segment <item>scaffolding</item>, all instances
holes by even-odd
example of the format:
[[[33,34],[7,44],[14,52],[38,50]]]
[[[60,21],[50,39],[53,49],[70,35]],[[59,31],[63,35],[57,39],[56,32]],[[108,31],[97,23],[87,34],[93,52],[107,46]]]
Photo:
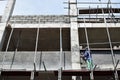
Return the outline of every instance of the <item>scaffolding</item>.
[[[84,45],[89,48],[88,49],[90,52],[92,49],[91,45],[106,44],[110,45],[109,46],[109,49],[111,53],[112,64],[114,68],[112,69],[114,70],[109,70],[95,69],[97,68],[97,64],[95,64],[93,68],[89,70],[87,69],[82,69],[82,66],[81,69],[77,70],[70,69],[70,70],[65,69],[65,53],[63,51],[63,32],[62,23],[59,24],[61,24],[59,30],[59,60],[58,64],[59,64],[58,70],[52,70],[52,71],[57,78],[58,80],[62,80],[62,76],[75,76],[80,77],[79,80],[85,80],[82,77],[86,76],[84,75],[90,76],[90,80],[95,80],[95,78],[94,77],[98,75],[110,75],[108,76],[114,75],[114,80],[119,80],[119,77],[120,71],[117,67],[119,63],[119,60],[116,59],[113,48],[113,43],[120,43],[120,42],[112,42],[109,27],[109,23],[115,23],[113,24],[119,23],[119,17],[117,18],[115,17],[115,13],[119,13],[120,12],[120,8],[112,8],[112,5],[110,4],[120,4],[120,3],[113,3],[109,0],[107,1],[109,2],[100,2],[102,1],[96,2],[79,2],[75,3],[69,2],[64,2],[69,4],[69,7],[72,4],[99,4],[101,5],[96,8],[91,8],[90,5],[88,9],[79,9],[78,7],[78,14],[76,15],[72,15],[71,16],[69,12],[68,15],[70,19],[73,18],[77,18],[76,24],[82,23],[84,24],[84,28],[86,43],[80,43],[80,45]],[[8,75],[21,75],[23,76],[25,72],[26,74],[26,75],[30,76],[30,80],[35,80],[35,76],[38,76],[40,72],[45,71],[43,72],[47,72],[48,71],[46,65],[45,61],[42,61],[42,52],[41,50],[40,57],[40,63],[38,71],[37,68],[37,57],[39,42],[40,31],[39,24],[37,29],[36,27],[36,36],[35,41],[34,52],[32,64],[32,70],[28,71],[24,70],[16,71],[14,71],[13,66],[16,55],[17,52],[19,47],[21,38],[22,30],[20,31],[19,32],[17,41],[15,47],[14,52],[12,57],[12,61],[8,70],[8,71],[4,69],[7,52],[9,51],[10,43],[11,39],[15,29],[13,28],[11,28],[11,30],[7,43],[6,47],[5,52],[3,55],[2,62],[1,71],[0,69],[0,74],[1,76]],[[103,23],[105,24],[106,36],[108,40],[108,42],[103,42],[99,43],[95,42],[96,43],[91,43],[89,42],[88,29],[86,25],[86,23]],[[80,18],[81,14],[87,14],[88,16],[88,18],[82,17],[84,18]],[[107,8],[102,8],[102,3],[103,4],[107,5]],[[41,66],[43,65],[44,70],[41,70]],[[48,80],[52,80],[51,79],[48,75]],[[80,49],[80,51],[84,51],[84,49]],[[16,73],[20,73],[21,74],[16,74]],[[107,16],[105,15],[108,14]],[[40,20],[39,23],[40,25]],[[94,62],[93,59],[92,61]],[[101,6],[101,8],[98,7],[100,7]],[[100,14],[102,15],[99,15]],[[94,16],[96,17],[93,17]]]

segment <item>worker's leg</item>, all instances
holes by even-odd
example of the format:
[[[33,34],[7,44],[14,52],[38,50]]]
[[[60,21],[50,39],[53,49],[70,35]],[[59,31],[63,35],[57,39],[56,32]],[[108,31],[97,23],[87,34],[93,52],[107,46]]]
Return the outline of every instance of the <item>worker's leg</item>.
[[[90,69],[90,62],[91,61],[87,60],[87,69]]]
[[[88,61],[90,62],[90,69],[93,69],[93,64],[92,60]]]
[[[93,65],[92,60],[87,60],[87,69],[92,69],[93,67]]]

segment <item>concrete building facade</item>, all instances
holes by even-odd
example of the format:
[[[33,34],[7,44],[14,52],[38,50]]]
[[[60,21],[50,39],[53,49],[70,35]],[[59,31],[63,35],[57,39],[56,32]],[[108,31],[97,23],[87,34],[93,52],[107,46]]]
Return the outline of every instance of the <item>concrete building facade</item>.
[[[16,15],[12,16],[12,14],[16,0],[8,0],[8,3],[6,9],[5,7],[5,12],[0,19],[1,20],[0,27],[0,69],[0,79],[3,80],[41,80],[53,80],[90,80],[119,80],[120,78],[120,62],[119,64],[120,56],[120,36],[119,38],[120,30],[120,19],[119,14],[120,8],[105,8],[79,9],[77,5],[79,3],[75,0],[70,0],[67,2],[69,5],[69,14],[67,15],[26,15],[28,16],[20,15]],[[86,47],[88,47],[91,52],[92,58],[92,59],[94,66],[91,70],[87,69],[87,67],[86,62],[79,56],[84,52]],[[109,4],[107,5],[115,4],[119,4],[117,3],[102,3],[105,4]],[[103,4],[101,3],[95,3],[98,4]]]

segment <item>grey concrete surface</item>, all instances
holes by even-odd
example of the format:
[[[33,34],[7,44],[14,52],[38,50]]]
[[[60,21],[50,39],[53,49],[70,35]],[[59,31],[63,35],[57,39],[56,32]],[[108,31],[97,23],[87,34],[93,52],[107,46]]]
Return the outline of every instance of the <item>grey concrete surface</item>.
[[[77,3],[77,1],[75,0],[69,0],[70,3],[69,8],[70,6],[69,13],[71,17],[70,18],[70,35],[71,49],[71,57],[72,65],[72,69],[80,69],[81,68],[80,63],[80,58],[79,55],[80,57],[79,50],[79,43],[78,30],[77,16],[76,15],[78,14],[77,10],[78,12],[77,7],[77,5],[75,4],[70,4],[73,3]]]
[[[15,15],[17,16],[13,16],[10,21],[10,23],[16,23],[25,24],[29,23],[30,24],[43,23],[69,23],[69,16],[65,15],[31,15],[33,16],[29,15],[25,16],[23,15],[19,16]]]
[[[37,52],[36,65],[36,70],[44,70],[43,61],[44,61],[46,69],[49,70],[58,70],[59,66],[60,59],[60,55],[59,52]],[[12,69],[19,69],[17,70],[22,69],[29,70],[33,70],[34,68],[33,64],[34,52],[18,52],[14,54],[16,55],[15,56],[13,62]],[[12,61],[14,52],[10,52],[4,53],[6,52],[1,52],[0,55],[0,65],[2,65],[3,54],[6,54],[4,63],[3,68],[6,69],[10,69],[10,68]],[[65,52],[64,51],[63,56],[64,57],[63,64],[63,69],[71,69],[71,56],[70,52]],[[65,53],[65,56],[64,54]]]
[[[5,8],[4,13],[2,17],[1,22],[4,23],[8,22],[13,12],[16,0],[8,0],[7,4]],[[4,27],[5,27],[5,26],[4,25]]]
[[[5,8],[4,14],[2,15],[0,27],[0,51],[2,48],[5,36],[5,29],[8,21],[9,21],[13,11],[15,3],[16,0],[8,0],[7,4]]]
[[[47,52],[43,51],[45,52],[37,52],[36,65],[36,69],[39,70],[45,70],[42,62],[44,61],[46,69],[49,70],[58,70],[59,66],[60,59],[60,55],[58,51],[45,51]],[[19,52],[15,53],[15,57],[13,61],[12,69],[17,70],[33,70],[34,68],[33,69],[33,64],[34,52],[29,52],[31,51],[27,52],[28,51],[24,52],[26,51],[22,52]],[[97,64],[99,68],[100,69],[105,68],[103,69],[107,68],[111,68],[113,67],[112,62],[111,55],[109,54],[92,54],[94,64]],[[64,53],[63,51],[63,60],[62,60],[63,62],[62,67],[63,65],[63,69],[67,70],[72,69],[71,55],[70,52],[65,51]],[[14,52],[7,52],[5,57],[5,61],[3,67],[5,69],[10,69],[10,68],[12,61]],[[5,54],[5,52],[0,52],[0,67],[1,69],[2,65],[3,54]],[[115,53],[117,61],[119,58],[120,60],[120,54],[116,54]],[[119,62],[118,68],[120,68],[120,64]]]

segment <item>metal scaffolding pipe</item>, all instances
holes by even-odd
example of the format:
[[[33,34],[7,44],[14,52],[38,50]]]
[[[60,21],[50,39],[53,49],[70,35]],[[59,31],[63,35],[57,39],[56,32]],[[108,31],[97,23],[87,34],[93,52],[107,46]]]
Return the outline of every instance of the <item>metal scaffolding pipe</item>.
[[[109,4],[106,2],[100,2],[102,3],[96,2],[78,2],[73,4]],[[111,2],[111,4],[120,4],[120,2]],[[68,4],[70,2],[63,2],[64,4]]]
[[[87,47],[90,52],[89,42],[88,37],[87,29],[85,25],[85,18],[84,20],[85,32],[86,39],[87,43]],[[91,69],[90,75],[90,79],[93,80],[94,80],[93,69],[92,70],[90,65],[90,71]]]
[[[107,24],[106,19],[104,15],[104,10],[102,8],[102,13],[104,18],[104,22],[106,26],[107,35],[109,42],[111,51],[111,55],[114,68],[116,64],[115,56],[113,52],[111,40],[110,34]],[[115,75],[115,80],[119,80],[117,70],[115,70],[114,77]],[[99,2],[101,3],[101,1]],[[102,6],[103,5],[101,5],[101,6]]]
[[[62,43],[62,29],[60,25],[60,63],[58,73],[58,80],[62,80],[62,61],[63,57],[62,59],[63,54]]]
[[[33,66],[34,68],[32,72],[31,71],[31,75],[30,79],[33,80],[34,80],[35,73],[36,69],[36,62],[37,52],[38,44],[39,32],[39,28],[37,28],[37,34],[36,39],[35,50],[34,59]]]
[[[7,52],[9,47],[10,42],[13,32],[14,28],[12,28],[10,35],[8,40],[7,45],[5,52]]]
[[[114,69],[115,71],[118,65],[120,60],[117,60],[117,62]]]
[[[40,57],[39,67],[39,71],[41,69],[42,61],[42,52],[41,50]]]
[[[96,42],[98,43],[89,43],[89,45],[100,45],[109,44],[109,42],[98,42],[100,43]],[[120,42],[110,42],[113,44],[120,44]],[[86,43],[82,43],[79,45],[88,45]]]
[[[76,2],[79,4],[109,4],[106,2],[101,2],[103,3],[95,2]],[[113,2],[110,4],[120,4],[120,2]]]
[[[62,67],[62,54],[63,56],[62,52],[63,54],[62,42],[62,28],[60,26],[60,67]]]
[[[85,24],[85,20],[84,18],[84,22],[85,30],[85,35],[87,44],[88,50],[90,50],[88,37],[87,29]]]
[[[37,52],[38,44],[39,32],[39,28],[37,28],[37,33],[36,40],[35,49],[34,60],[35,66],[36,64],[36,58]]]
[[[16,48],[13,55],[12,62],[10,66],[10,69],[12,69],[13,62],[14,62],[16,52],[18,51],[18,47],[20,43],[21,33],[21,32],[20,30],[17,42]]]
[[[42,62],[43,64],[44,70],[47,71],[44,61]]]
[[[9,47],[10,42],[14,29],[15,28],[12,28],[9,38],[7,44],[5,52],[3,55],[2,65],[2,69],[3,69],[5,58],[6,55]]]

